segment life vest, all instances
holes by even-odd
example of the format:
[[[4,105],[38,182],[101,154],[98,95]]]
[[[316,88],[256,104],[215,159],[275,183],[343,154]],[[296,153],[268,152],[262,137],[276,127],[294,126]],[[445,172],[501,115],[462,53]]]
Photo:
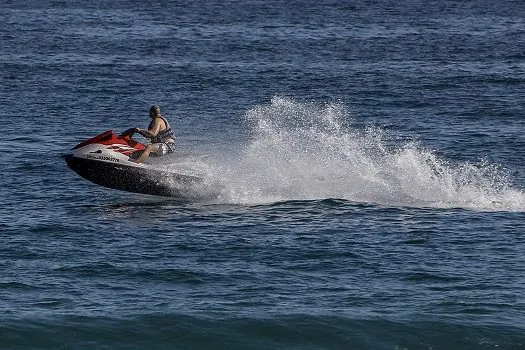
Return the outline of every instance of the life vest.
[[[150,138],[151,143],[160,143],[167,142],[170,138],[173,139],[174,134],[167,120],[162,116],[155,117],[157,118],[161,118],[164,122],[167,128],[163,130],[158,132],[157,135]],[[154,118],[147,129],[151,129],[153,126],[155,119]]]

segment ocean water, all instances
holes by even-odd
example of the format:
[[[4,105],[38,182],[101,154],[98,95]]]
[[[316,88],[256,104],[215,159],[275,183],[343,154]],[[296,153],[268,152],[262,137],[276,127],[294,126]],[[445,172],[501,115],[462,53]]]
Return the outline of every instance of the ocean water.
[[[0,349],[525,349],[525,1],[327,1],[140,1],[6,1],[0,3],[0,117],[2,121],[0,211]],[[186,165],[204,175],[204,186],[193,189],[191,199],[153,197],[111,190],[94,185],[68,169],[61,156],[79,142],[104,131],[148,126],[147,110],[158,103],[175,130],[179,150],[209,155]]]

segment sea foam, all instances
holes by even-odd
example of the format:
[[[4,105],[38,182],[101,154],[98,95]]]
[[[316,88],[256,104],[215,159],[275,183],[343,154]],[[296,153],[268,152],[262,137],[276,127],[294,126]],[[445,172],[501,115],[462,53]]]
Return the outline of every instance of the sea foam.
[[[391,206],[405,206],[451,208],[457,207],[481,210],[502,210],[525,211],[525,195],[522,189],[512,188],[510,176],[496,165],[481,161],[477,163],[451,161],[413,141],[400,144],[383,129],[376,126],[358,126],[354,124],[345,105],[339,102],[324,103],[300,102],[288,97],[274,97],[269,104],[256,106],[246,113],[246,124],[250,129],[251,138],[243,145],[239,145],[237,153],[217,155],[206,164],[206,182],[220,189],[216,200],[222,203],[243,204],[259,204],[290,200],[303,200],[333,198]]]

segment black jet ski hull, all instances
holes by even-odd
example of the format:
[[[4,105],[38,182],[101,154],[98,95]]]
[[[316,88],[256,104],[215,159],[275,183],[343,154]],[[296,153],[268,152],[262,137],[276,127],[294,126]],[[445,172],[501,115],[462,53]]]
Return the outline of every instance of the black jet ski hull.
[[[178,197],[182,198],[186,197],[189,188],[193,185],[202,180],[199,177],[156,170],[140,167],[104,162],[97,160],[76,157],[70,154],[64,156],[67,165],[79,175],[84,178],[98,185],[113,189],[137,193],[160,196],[171,197]]]

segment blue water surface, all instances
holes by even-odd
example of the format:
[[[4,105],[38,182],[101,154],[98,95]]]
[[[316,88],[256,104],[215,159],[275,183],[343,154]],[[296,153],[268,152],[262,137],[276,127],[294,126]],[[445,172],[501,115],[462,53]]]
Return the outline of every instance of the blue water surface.
[[[521,1],[345,1],[211,1],[190,3],[182,1],[10,1],[0,3],[0,116],[2,120],[0,210],[0,348],[145,349],[525,349],[525,118],[525,3]],[[147,127],[149,106],[158,103],[175,130],[178,150],[209,155],[186,165],[204,176],[205,188],[196,188],[191,200],[140,195],[98,187],[69,170],[61,157],[79,142],[109,129],[119,132],[131,127]]]

